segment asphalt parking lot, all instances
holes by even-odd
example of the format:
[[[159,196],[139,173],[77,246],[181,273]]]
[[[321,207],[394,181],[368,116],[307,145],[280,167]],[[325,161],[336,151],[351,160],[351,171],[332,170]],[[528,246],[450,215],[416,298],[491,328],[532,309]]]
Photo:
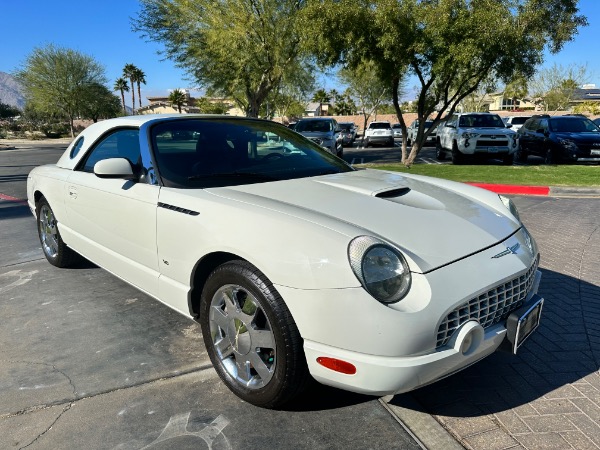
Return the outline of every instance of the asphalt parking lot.
[[[600,449],[600,198],[514,197],[524,222],[541,247],[543,276],[540,291],[546,300],[541,326],[516,357],[498,353],[462,372],[418,391],[381,400],[316,386],[286,411],[268,411],[243,403],[223,386],[211,367],[202,343],[199,326],[89,263],[65,271],[47,264],[38,245],[34,219],[24,203],[26,174],[38,164],[56,161],[66,146],[38,146],[0,152],[0,318],[0,448],[109,448],[120,449],[157,448],[423,448],[451,449],[451,443],[472,449]],[[389,149],[345,150],[345,158],[378,158],[374,152],[394,152]],[[420,441],[405,430],[406,426]]]

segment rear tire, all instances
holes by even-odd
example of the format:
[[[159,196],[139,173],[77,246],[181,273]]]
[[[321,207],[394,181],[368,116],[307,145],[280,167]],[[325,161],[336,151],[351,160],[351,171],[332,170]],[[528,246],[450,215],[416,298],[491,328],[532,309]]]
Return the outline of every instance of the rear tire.
[[[68,267],[72,265],[80,259],[79,255],[65,244],[60,235],[58,228],[58,223],[48,202],[43,196],[38,202],[36,206],[36,213],[38,234],[44,255],[50,264],[60,268]]]
[[[210,358],[218,374],[230,390],[242,399],[254,405],[267,408],[277,408],[302,392],[310,378],[303,349],[302,339],[295,323],[284,301],[265,275],[246,261],[231,261],[220,266],[211,273],[203,289],[200,306],[200,323],[205,344]]]

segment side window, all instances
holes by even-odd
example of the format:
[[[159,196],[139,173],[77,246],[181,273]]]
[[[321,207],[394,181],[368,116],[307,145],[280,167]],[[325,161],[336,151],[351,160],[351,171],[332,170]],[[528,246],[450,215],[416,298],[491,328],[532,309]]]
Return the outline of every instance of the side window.
[[[140,159],[139,130],[127,129],[120,129],[104,137],[93,149],[87,158],[82,169],[80,169],[86,172],[93,172],[94,165],[99,161],[110,158],[124,158],[128,159],[134,168],[139,167]]]
[[[541,129],[545,131],[548,131],[548,121],[547,119],[543,119],[539,121],[539,125],[538,125],[537,129]]]
[[[70,152],[70,159],[74,159],[82,148],[84,142],[84,138],[80,137],[73,146]]]
[[[533,119],[528,125],[527,129],[532,131],[535,132],[539,128],[539,124],[540,120],[538,119]]]

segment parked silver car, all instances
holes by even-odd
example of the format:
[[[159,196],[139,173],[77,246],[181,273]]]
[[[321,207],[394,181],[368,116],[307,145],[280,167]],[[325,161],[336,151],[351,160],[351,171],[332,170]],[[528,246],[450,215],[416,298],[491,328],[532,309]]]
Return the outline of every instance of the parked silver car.
[[[324,117],[316,118],[304,118],[298,121],[294,128],[295,131],[315,141],[320,145],[330,151],[331,153],[340,157],[343,155],[343,147],[341,130],[336,120],[332,118]]]

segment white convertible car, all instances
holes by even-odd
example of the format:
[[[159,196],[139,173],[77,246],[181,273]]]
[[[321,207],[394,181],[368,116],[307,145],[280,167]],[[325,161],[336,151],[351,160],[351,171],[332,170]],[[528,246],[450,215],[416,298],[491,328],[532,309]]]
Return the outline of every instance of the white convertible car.
[[[290,129],[269,121],[221,116],[142,115],[108,120],[90,126],[75,139],[56,164],[35,168],[28,177],[28,203],[37,220],[43,252],[51,264],[65,268],[81,255],[200,324],[209,355],[222,380],[242,399],[262,407],[277,407],[301,392],[310,376],[322,383],[357,392],[378,395],[406,392],[450,375],[504,347],[514,353],[539,324],[543,301],[537,294],[540,278],[538,249],[509,199],[468,185],[426,177],[375,170],[357,170]]]

